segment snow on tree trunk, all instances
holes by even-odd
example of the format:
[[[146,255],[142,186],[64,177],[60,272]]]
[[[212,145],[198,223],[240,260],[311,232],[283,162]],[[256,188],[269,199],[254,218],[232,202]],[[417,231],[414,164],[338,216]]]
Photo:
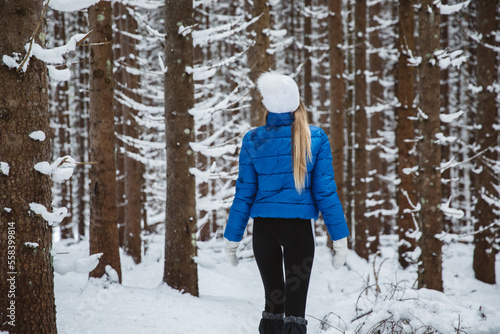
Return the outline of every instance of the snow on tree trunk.
[[[0,294],[0,330],[12,333],[56,333],[56,312],[54,298],[54,281],[51,250],[52,246],[52,229],[44,219],[30,211],[29,203],[38,203],[50,209],[52,198],[50,177],[33,169],[36,163],[50,160],[51,153],[50,140],[46,139],[42,141],[31,139],[28,135],[35,131],[42,131],[48,136],[50,129],[48,102],[47,68],[44,62],[32,57],[25,73],[21,73],[2,64],[0,68],[0,80],[2,87],[0,91],[0,160],[3,166],[0,176],[0,225],[2,229],[0,236]],[[41,19],[43,1],[19,0],[19,1],[2,1],[2,14],[0,18],[0,55],[25,54],[25,46],[33,35],[36,43],[43,45],[43,25],[35,35],[35,30]],[[36,248],[28,247],[28,242],[39,244]]]
[[[379,21],[381,16],[382,8],[382,4],[379,2],[370,6],[369,11],[369,15],[370,33],[368,37],[371,48],[369,55],[369,72],[372,77],[369,81],[367,101],[371,108],[380,110],[372,112],[369,118],[370,148],[368,153],[369,167],[368,165],[369,177],[367,200],[371,202],[366,211],[370,215],[366,218],[369,231],[369,250],[370,254],[376,254],[379,248],[380,243],[379,236],[381,230],[383,217],[381,209],[389,204],[387,186],[382,181],[381,177],[387,175],[387,165],[386,161],[383,157],[381,146],[377,146],[375,143],[382,143],[380,134],[383,128],[383,110],[376,107],[384,100],[383,94],[384,90],[381,84],[383,73],[384,73],[382,59],[380,54],[377,50],[381,49],[382,45],[379,34],[381,30]]]
[[[106,274],[114,276],[108,265],[117,273],[119,282],[121,282],[121,268],[119,252],[117,221],[116,190],[115,132],[114,115],[114,94],[112,36],[112,15],[111,2],[102,1],[89,8],[89,28],[94,31],[90,38],[91,43],[100,44],[91,46],[90,53],[90,109],[89,132],[90,160],[97,163],[91,168],[90,199],[90,229],[89,233],[90,245],[90,254],[103,253],[98,266],[90,273],[90,277],[101,277]]]
[[[441,110],[443,114],[450,114],[452,107],[450,101],[450,75],[451,71],[450,67],[441,69]],[[450,40],[448,32],[449,25],[449,15],[441,15],[440,18],[441,22],[440,26],[441,38],[441,50],[450,50]],[[452,196],[451,189],[451,169],[447,169],[442,172],[441,180],[442,178],[442,192],[441,196],[444,201],[448,200]],[[441,154],[443,164],[451,160],[455,153],[451,151],[451,143],[446,145],[442,145]],[[452,228],[452,218],[444,214],[443,219],[443,229],[449,232]],[[451,136],[452,127],[451,124],[443,123],[441,126],[441,131],[446,138]],[[442,5],[448,5],[448,0],[442,0]]]
[[[346,40],[343,45],[345,49],[345,56],[347,69],[345,73],[347,77],[345,91],[346,98],[344,103],[345,113],[345,121],[347,132],[345,148],[345,188],[344,196],[345,200],[345,212],[347,223],[350,229],[351,236],[350,241],[354,245],[356,234],[354,214],[354,187],[353,183],[354,175],[354,89],[353,85],[354,67],[354,1],[347,0],[346,9],[347,13],[344,34]]]
[[[197,255],[196,236],[197,229],[196,196],[196,184],[194,175],[190,173],[190,168],[195,168],[195,155],[189,144],[195,141],[194,117],[188,112],[194,107],[194,84],[192,72],[193,62],[193,43],[191,30],[194,23],[193,12],[193,2],[189,0],[165,0],[165,7],[165,67],[168,69],[165,74],[165,115],[167,158],[166,219],[165,262],[163,281],[173,288],[198,296],[198,285],[197,266],[193,258]]]
[[[440,12],[434,0],[426,0],[422,2],[418,11],[419,19],[419,31],[418,38],[421,61],[419,65],[419,122],[421,136],[417,149],[419,157],[418,180],[419,202],[421,206],[419,213],[420,226],[422,234],[419,243],[421,250],[418,273],[418,282],[419,288],[426,288],[443,291],[442,274],[442,242],[435,236],[442,232],[441,191],[441,174],[440,170],[441,156],[441,146],[436,139],[436,134],[440,132],[440,70],[433,52],[440,49]]]
[[[414,152],[415,127],[413,119],[416,115],[415,104],[415,66],[411,66],[410,62],[415,53],[414,28],[415,30],[414,11],[411,0],[399,0],[399,38],[398,42],[399,48],[399,55],[397,79],[397,93],[398,105],[396,109],[397,126],[396,131],[396,143],[398,150],[398,176],[400,180],[399,189],[397,195],[398,212],[396,221],[399,239],[400,240],[398,249],[399,257],[399,262],[404,269],[412,263],[411,254],[416,248],[416,238],[411,233],[415,232],[417,222],[414,211],[417,204],[416,174],[406,172],[417,165],[417,160]]]

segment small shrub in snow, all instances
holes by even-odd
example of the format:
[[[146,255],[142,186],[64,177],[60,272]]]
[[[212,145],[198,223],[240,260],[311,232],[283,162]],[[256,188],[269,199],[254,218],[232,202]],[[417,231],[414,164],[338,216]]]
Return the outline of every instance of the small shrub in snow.
[[[353,333],[360,334],[421,334],[444,333],[467,333],[467,323],[474,323],[481,322],[484,315],[476,310],[469,309],[453,304],[442,292],[426,289],[414,289],[409,287],[403,282],[396,284],[385,284],[379,287],[381,291],[376,295],[371,292],[377,287],[371,286],[364,289],[358,300],[357,307],[357,316],[352,322],[358,325]]]

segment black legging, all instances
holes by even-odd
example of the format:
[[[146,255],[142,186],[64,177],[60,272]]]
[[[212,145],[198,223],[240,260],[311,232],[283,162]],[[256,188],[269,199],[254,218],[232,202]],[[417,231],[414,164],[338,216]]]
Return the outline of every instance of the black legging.
[[[314,237],[310,220],[298,219],[255,218],[253,230],[253,248],[255,257],[264,285],[266,302],[265,307],[266,312],[278,314],[284,312],[286,316],[305,317],[306,300],[309,282],[314,256]],[[283,276],[283,257],[284,258],[286,283]]]

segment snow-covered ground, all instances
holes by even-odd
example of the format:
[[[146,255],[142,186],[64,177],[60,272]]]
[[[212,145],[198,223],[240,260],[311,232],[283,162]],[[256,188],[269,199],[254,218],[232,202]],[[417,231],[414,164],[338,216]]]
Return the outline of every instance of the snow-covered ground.
[[[147,250],[142,263],[136,266],[130,258],[122,254],[123,285],[111,284],[103,280],[88,280],[87,275],[72,272],[65,275],[56,274],[55,283],[58,332],[71,334],[86,333],[149,334],[160,333],[178,334],[191,333],[215,334],[228,333],[235,334],[256,333],[263,305],[263,289],[258,270],[250,250],[243,250],[240,254],[243,258],[237,268],[231,267],[226,261],[223,251],[224,241],[218,240],[199,244],[199,298],[178,292],[161,283],[163,272],[163,238],[159,236],[148,237]],[[431,326],[443,333],[500,333],[500,285],[488,285],[475,280],[471,266],[473,246],[457,243],[444,246],[444,294],[429,290],[413,290],[417,275],[415,267],[404,271],[399,267],[395,245],[397,240],[390,236],[382,239],[381,256],[376,259],[375,264],[362,260],[351,251],[346,266],[335,272],[330,263],[331,256],[322,237],[317,240],[316,256],[309,290],[307,311],[308,333],[354,333],[357,328],[360,333],[369,333],[370,328],[383,320],[392,321],[391,325],[407,326],[408,332],[423,333],[426,326]],[[88,256],[88,242],[69,245],[65,242],[58,242],[53,246],[56,252],[70,254],[56,254],[56,259],[66,260]],[[380,291],[375,303],[375,282],[374,268],[378,272],[378,284]],[[500,256],[497,260],[497,279],[500,279]],[[322,324],[320,319],[327,319],[327,323]]]

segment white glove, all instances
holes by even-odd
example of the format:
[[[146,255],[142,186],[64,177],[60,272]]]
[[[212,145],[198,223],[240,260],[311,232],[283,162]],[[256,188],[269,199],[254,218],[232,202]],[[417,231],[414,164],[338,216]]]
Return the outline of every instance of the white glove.
[[[240,242],[236,242],[230,241],[226,239],[226,241],[225,252],[231,265],[235,267],[237,267],[239,263],[239,260],[237,256],[236,257],[236,252],[238,248]]]
[[[333,247],[334,253],[332,261],[333,268],[337,270],[342,267],[345,263],[347,258],[348,251],[347,244],[347,237],[336,241],[333,241]]]

